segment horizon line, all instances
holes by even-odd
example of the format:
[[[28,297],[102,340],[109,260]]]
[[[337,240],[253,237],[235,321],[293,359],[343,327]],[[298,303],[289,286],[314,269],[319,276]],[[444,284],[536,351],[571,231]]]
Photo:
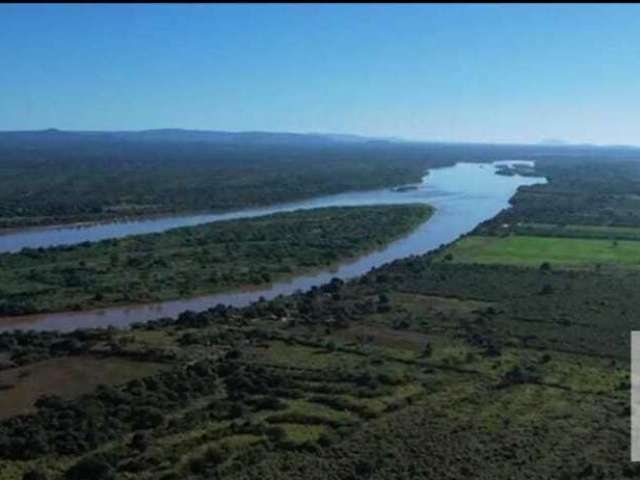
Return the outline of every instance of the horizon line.
[[[560,148],[565,147],[625,148],[640,149],[640,144],[613,144],[571,141],[562,139],[555,139],[547,141],[543,140],[536,142],[495,141],[477,140],[446,140],[420,139],[391,135],[380,136],[356,133],[329,132],[250,130],[232,130],[174,127],[167,127],[132,129],[89,129],[85,130],[77,129],[62,129],[55,127],[36,129],[0,130],[0,134],[13,133],[42,133],[49,132],[72,133],[138,133],[158,131],[176,131],[209,133],[254,134],[258,133],[279,135],[328,136],[340,136],[355,137],[372,140],[380,140],[392,142],[452,144],[490,145],[513,146],[531,146]]]

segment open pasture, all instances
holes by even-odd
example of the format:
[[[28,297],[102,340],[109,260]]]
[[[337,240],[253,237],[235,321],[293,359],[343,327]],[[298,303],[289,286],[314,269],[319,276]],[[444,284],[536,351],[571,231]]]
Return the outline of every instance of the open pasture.
[[[481,236],[469,236],[455,243],[440,257],[444,259],[451,253],[453,262],[492,264],[519,265],[537,267],[548,261],[552,266],[565,267],[572,267],[619,266],[636,268],[640,266],[640,242],[634,241],[616,241],[600,239],[557,238],[545,237],[523,236],[494,237]]]

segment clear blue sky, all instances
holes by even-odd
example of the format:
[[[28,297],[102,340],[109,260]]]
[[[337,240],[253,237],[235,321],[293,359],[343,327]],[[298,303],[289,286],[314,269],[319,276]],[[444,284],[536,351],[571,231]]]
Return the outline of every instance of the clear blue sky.
[[[0,5],[0,130],[56,128],[117,130],[174,127],[203,129],[354,133],[430,140],[524,142],[555,138],[578,142],[640,144],[640,5],[303,5]]]

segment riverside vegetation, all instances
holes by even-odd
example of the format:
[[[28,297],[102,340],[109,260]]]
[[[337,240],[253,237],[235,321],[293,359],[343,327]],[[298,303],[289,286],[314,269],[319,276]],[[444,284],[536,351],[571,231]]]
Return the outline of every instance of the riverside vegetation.
[[[426,169],[453,165],[457,161],[491,161],[497,158],[524,158],[536,154],[550,154],[559,149],[544,147],[439,144],[383,141],[367,139],[336,139],[330,136],[260,133],[238,133],[177,130],[156,130],[137,132],[72,132],[49,130],[32,132],[0,132],[0,229],[24,226],[100,221],[117,218],[202,211],[227,211],[355,190],[373,189],[419,182]],[[609,155],[625,155],[624,150]]]
[[[192,227],[180,228],[161,233],[133,236],[77,245],[23,250],[19,253],[0,254],[0,316],[95,308],[113,305],[159,301],[200,295],[268,283],[363,254],[407,233],[428,219],[432,211],[430,206],[414,204],[364,207],[334,207],[275,214],[257,218],[223,221]]]
[[[7,228],[29,225],[100,221],[117,218],[190,212],[234,210],[360,189],[372,189],[418,181],[427,167],[442,166],[453,162],[430,157],[424,146],[394,144],[387,142],[346,142],[310,135],[172,131],[124,132],[64,132],[55,130],[36,132],[0,132],[0,227]]]
[[[525,262],[504,241],[519,241],[525,227],[524,242],[555,240],[547,232],[563,230],[562,240],[579,242],[602,241],[575,232],[601,232],[613,249],[630,240],[627,229],[638,226],[631,206],[640,191],[640,176],[630,162],[569,157],[541,159],[536,170],[549,178],[549,184],[520,188],[510,207],[453,244],[421,256],[397,260],[347,282],[335,279],[324,286],[240,308],[219,306],[133,326],[131,330],[103,329],[72,332],[17,332],[0,334],[1,394],[24,401],[0,421],[0,470],[3,480],[146,479],[417,479],[607,479],[640,478],[640,468],[629,461],[629,333],[640,328],[639,269],[613,255],[601,269],[584,259],[576,264],[573,248],[564,248],[551,259],[543,249],[528,248]],[[57,369],[63,361],[73,361],[110,372],[96,389],[82,388],[82,371],[65,371],[64,381],[51,383],[44,397],[28,379]],[[479,254],[485,244],[491,246],[491,255]]]

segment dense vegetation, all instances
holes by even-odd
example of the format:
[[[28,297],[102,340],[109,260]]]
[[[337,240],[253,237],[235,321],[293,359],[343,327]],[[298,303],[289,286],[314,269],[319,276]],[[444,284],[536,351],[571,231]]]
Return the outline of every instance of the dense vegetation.
[[[160,319],[123,331],[114,329],[55,333],[7,333],[0,335],[0,358],[4,363],[0,394],[28,388],[19,374],[2,384],[3,375],[28,367],[31,376],[63,359],[135,360],[140,365],[165,365],[141,377],[130,376],[135,367],[123,363],[121,383],[112,379],[90,393],[74,387],[75,377],[52,385],[48,394],[0,422],[0,471],[5,479],[125,479],[129,480],[218,479],[412,479],[417,478],[510,480],[516,478],[547,480],[640,478],[640,468],[629,461],[629,333],[640,328],[640,270],[633,268],[585,268],[566,268],[560,258],[550,263],[542,250],[528,249],[528,262],[514,262],[508,242],[564,241],[612,243],[620,232],[629,235],[629,228],[608,227],[599,194],[588,187],[598,185],[612,198],[627,195],[633,181],[632,164],[575,158],[560,166],[542,160],[538,169],[550,174],[548,186],[523,187],[514,198],[514,205],[461,240],[488,239],[496,253],[494,262],[485,265],[456,255],[456,245],[393,262],[346,283],[337,279],[320,287],[238,309],[220,305],[203,312],[184,312],[176,319]],[[534,233],[537,227],[566,234],[559,239]],[[580,236],[581,232],[603,232],[607,234],[595,240]],[[556,254],[574,255],[571,247]],[[526,237],[516,228],[527,224]],[[571,174],[572,165],[585,165]]]
[[[538,160],[535,171],[547,177],[549,183],[521,187],[511,200],[512,208],[503,210],[500,214],[478,226],[473,233],[442,254],[455,261],[539,266],[541,262],[562,267],[599,268],[637,268],[640,264],[640,168],[636,160],[615,160],[601,161],[580,157],[559,159],[555,158]]]
[[[0,451],[9,480],[33,469],[55,478],[363,478],[468,478],[511,479],[527,471],[527,478],[621,478],[638,474],[628,460],[628,331],[637,327],[638,300],[634,294],[640,273],[631,271],[624,276],[500,266],[478,266],[443,262],[435,255],[400,260],[346,284],[338,280],[321,288],[241,309],[220,307],[201,313],[186,312],[177,319],[158,321],[126,331],[86,332],[81,339],[83,353],[167,360],[173,369],[66,401],[52,395],[37,402],[35,414],[12,417],[0,424]],[[54,333],[18,337],[27,345]],[[172,361],[167,351],[181,352]],[[44,341],[51,347],[63,339]],[[4,333],[4,344],[15,336]],[[63,335],[68,340],[79,333]]]
[[[276,214],[252,219],[232,220],[176,229],[161,233],[135,236],[92,243],[43,249],[24,249],[18,254],[0,254],[0,315],[14,315],[156,301],[218,292],[245,286],[265,284],[315,268],[324,267],[379,247],[393,239],[405,234],[428,218],[432,210],[426,204],[364,207],[336,207]]]
[[[81,134],[53,131],[36,133],[0,133],[0,227],[98,220],[126,216],[193,211],[219,211],[280,202],[356,189],[370,189],[418,181],[428,166],[439,166],[448,162],[428,158],[423,148],[398,145],[386,142],[358,143],[298,139],[267,136],[254,142],[242,138],[228,141],[179,135],[151,135]]]
[[[512,227],[520,223],[539,224],[633,227],[640,227],[640,167],[638,161],[640,154],[636,154],[635,158],[628,160],[596,160],[584,157],[540,158],[536,163],[536,172],[547,177],[549,183],[521,187],[511,201],[513,208],[508,209],[487,224],[496,228],[506,224]]]
[[[0,228],[6,227],[108,219],[116,217],[192,211],[236,209],[358,189],[370,189],[419,181],[427,168],[451,165],[458,161],[491,161],[497,158],[522,158],[551,154],[562,149],[548,147],[436,144],[357,140],[309,135],[173,131],[123,132],[64,132],[54,130],[38,132],[0,132]],[[610,153],[620,156],[628,151]]]

